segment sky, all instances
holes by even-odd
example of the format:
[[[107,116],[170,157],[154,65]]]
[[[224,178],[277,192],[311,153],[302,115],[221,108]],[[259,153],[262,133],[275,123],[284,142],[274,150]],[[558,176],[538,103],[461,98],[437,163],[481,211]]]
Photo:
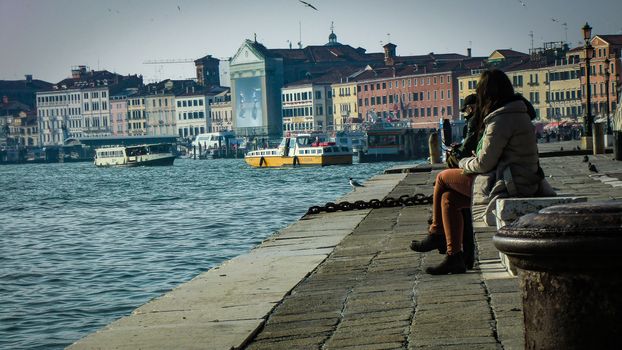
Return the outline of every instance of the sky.
[[[295,47],[301,38],[303,45],[324,45],[328,40],[331,22],[340,43],[365,48],[369,52],[382,52],[382,46],[390,41],[396,45],[399,56],[451,52],[466,54],[467,47],[471,47],[475,56],[488,56],[494,49],[507,48],[528,52],[533,38],[533,47],[539,47],[545,42],[568,40],[571,46],[577,46],[582,39],[581,28],[587,21],[593,28],[593,34],[622,34],[622,0],[375,0],[307,0],[317,11],[295,0],[0,0],[0,80],[19,80],[29,73],[35,78],[55,83],[70,76],[72,66],[85,65],[95,70],[107,70],[123,74],[142,74],[146,82],[157,80],[195,78],[194,63],[158,64],[144,64],[148,61],[171,59],[180,60],[195,59],[208,55],[223,59],[233,57],[245,39],[255,38],[269,48],[288,48],[290,42]]]

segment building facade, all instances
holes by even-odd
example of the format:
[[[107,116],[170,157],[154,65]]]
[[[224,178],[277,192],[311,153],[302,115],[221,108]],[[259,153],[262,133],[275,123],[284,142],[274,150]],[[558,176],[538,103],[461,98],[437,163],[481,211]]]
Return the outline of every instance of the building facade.
[[[231,102],[233,114],[233,125],[237,134],[243,136],[281,137],[282,133],[281,102],[281,88],[284,84],[283,59],[270,54],[268,50],[259,43],[246,40],[231,60],[230,65],[231,89]]]
[[[213,97],[202,94],[191,94],[177,95],[175,101],[176,105],[175,112],[177,116],[177,132],[180,137],[191,139],[199,134],[206,133],[210,128],[211,124],[209,107],[212,102]]]
[[[443,119],[458,119],[459,115],[458,98],[458,84],[456,73],[452,71],[443,71],[431,72],[410,66],[400,70],[376,71],[372,70],[357,77],[358,104],[361,118],[366,122],[373,122],[379,118],[384,118],[390,121],[396,121],[407,122],[412,128],[438,128]]]
[[[357,83],[356,80],[351,81],[347,77],[345,82],[332,83],[333,123],[335,131],[347,131],[360,130],[362,124],[362,120],[359,116]]]
[[[215,96],[210,106],[210,117],[209,132],[214,132],[229,131],[233,130],[233,113],[231,101],[231,94],[229,91],[225,91]]]
[[[128,136],[128,124],[129,120],[128,113],[128,96],[124,94],[118,94],[120,95],[111,96],[110,101],[110,107],[111,125],[112,135],[117,136]]]
[[[146,101],[145,95],[136,95],[129,98],[127,102],[127,113],[128,117],[127,124],[127,132],[129,136],[140,136],[147,135]]]
[[[579,62],[572,57],[574,56],[570,56],[563,60],[556,61],[555,64],[544,68],[545,72],[545,80],[543,83],[546,88],[545,96],[546,110],[546,120],[553,121],[568,118],[578,121],[583,115],[581,86],[580,79],[580,69]]]
[[[163,92],[145,96],[145,108],[146,130],[146,134],[152,136],[166,136],[177,135],[176,119],[175,114],[175,95],[171,92]]]
[[[219,67],[220,63],[220,60],[211,56],[212,55],[208,55],[203,57],[196,60],[195,61],[196,74],[197,78],[197,83],[202,86],[208,86],[212,85],[219,86],[220,84],[220,71]]]
[[[592,114],[596,116],[606,116],[607,112],[613,113],[619,103],[619,95],[618,91],[621,71],[621,67],[622,35],[596,35],[591,40],[591,44],[594,49],[594,54],[590,61],[591,69],[590,83],[591,85],[591,94]],[[585,86],[586,82],[584,74],[581,80],[582,90],[584,94],[584,104],[586,103]],[[580,52],[583,72],[585,67],[584,52]],[[608,58],[610,64],[607,66],[605,62]],[[607,70],[609,72],[608,79],[606,74]],[[609,103],[609,108],[607,108],[607,100]]]
[[[330,84],[326,83],[314,84],[294,84],[287,86],[282,89],[282,106],[283,128],[284,133],[292,132],[294,133],[318,131],[319,132],[329,132],[333,130],[332,106],[332,90]]]
[[[79,89],[64,89],[62,90],[55,89],[48,91],[38,92],[36,96],[39,137],[39,145],[62,145],[65,139],[72,137],[77,138],[86,136],[86,123],[82,113],[83,103],[83,92]]]

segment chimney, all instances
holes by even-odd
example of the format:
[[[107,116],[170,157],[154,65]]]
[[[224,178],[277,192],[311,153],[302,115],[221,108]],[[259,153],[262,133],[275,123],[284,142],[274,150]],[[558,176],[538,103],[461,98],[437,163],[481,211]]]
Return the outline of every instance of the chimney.
[[[31,84],[32,82],[32,77],[34,77],[30,74],[26,74],[25,76],[26,82],[26,84]]]
[[[472,50],[471,48],[467,48],[467,57],[470,57],[468,58],[472,57]]]
[[[385,58],[384,56],[385,61],[385,65],[389,65],[390,66],[394,65],[394,59],[396,55],[396,45],[392,44],[393,43],[389,43],[383,46],[384,50]]]

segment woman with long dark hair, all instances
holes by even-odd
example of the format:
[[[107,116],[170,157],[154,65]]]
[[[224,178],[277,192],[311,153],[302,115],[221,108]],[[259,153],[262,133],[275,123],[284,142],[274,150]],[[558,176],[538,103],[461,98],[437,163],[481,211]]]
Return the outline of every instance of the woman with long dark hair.
[[[536,115],[530,103],[521,96],[516,94],[508,77],[501,70],[488,70],[481,74],[476,90],[477,102],[476,108],[481,118],[481,136],[475,156],[461,159],[458,169],[447,169],[437,175],[434,189],[432,222],[429,228],[429,234],[424,240],[411,242],[411,250],[425,252],[437,249],[441,252],[446,251],[447,255],[440,265],[426,268],[426,273],[435,274],[465,273],[466,269],[462,249],[464,224],[461,209],[471,207],[473,195],[484,197],[503,192],[508,196],[530,196],[537,192],[540,179],[538,161],[538,152],[534,126],[531,121]],[[491,188],[472,188],[476,174],[494,173],[495,177],[491,184]]]

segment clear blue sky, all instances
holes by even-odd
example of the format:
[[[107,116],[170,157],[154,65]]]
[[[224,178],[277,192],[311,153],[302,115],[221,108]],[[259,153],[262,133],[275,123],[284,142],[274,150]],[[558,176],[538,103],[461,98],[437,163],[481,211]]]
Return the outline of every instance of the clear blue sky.
[[[193,64],[145,65],[143,61],[161,59],[195,59],[208,54],[221,58],[233,56],[245,38],[250,40],[256,32],[257,39],[269,48],[286,48],[289,40],[295,44],[299,41],[299,21],[302,25],[302,45],[321,45],[326,43],[332,21],[340,43],[363,47],[370,52],[381,52],[381,45],[390,39],[397,47],[398,55],[424,54],[430,52],[452,52],[465,53],[470,42],[475,55],[483,56],[498,48],[510,48],[527,52],[531,45],[529,33],[533,31],[534,46],[539,47],[543,41],[558,41],[566,39],[563,23],[567,23],[567,38],[575,46],[581,38],[581,28],[587,20],[594,29],[594,34],[622,34],[622,0],[392,0],[380,1],[358,0],[305,0],[320,9],[316,11],[295,0],[80,0],[0,0],[0,79],[23,79],[24,74],[33,74],[35,78],[56,82],[70,75],[71,66],[84,64],[94,69],[105,69],[123,74],[142,74],[146,79],[194,77]]]

